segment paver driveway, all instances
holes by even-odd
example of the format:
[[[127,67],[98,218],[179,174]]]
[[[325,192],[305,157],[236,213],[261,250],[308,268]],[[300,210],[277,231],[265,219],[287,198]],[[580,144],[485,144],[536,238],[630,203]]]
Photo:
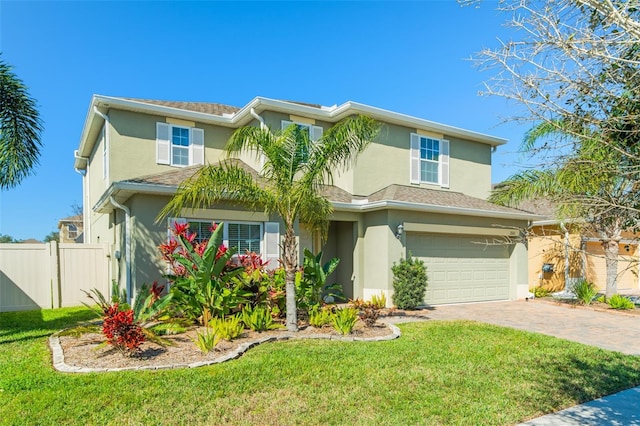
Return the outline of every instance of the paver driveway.
[[[437,306],[416,312],[418,316],[436,320],[463,319],[472,320],[545,334],[589,345],[633,355],[640,355],[640,316],[614,312],[606,312],[533,300],[529,301],[521,300],[519,301],[479,303]],[[393,317],[392,322],[402,322],[408,320],[400,317]]]

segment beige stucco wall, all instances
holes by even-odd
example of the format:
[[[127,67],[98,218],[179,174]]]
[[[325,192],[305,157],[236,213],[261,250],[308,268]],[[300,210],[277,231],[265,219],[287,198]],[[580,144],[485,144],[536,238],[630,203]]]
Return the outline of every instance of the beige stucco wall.
[[[109,111],[112,128],[110,136],[110,180],[117,181],[178,169],[168,165],[161,165],[156,163],[156,122],[166,122],[166,117],[115,110]],[[195,122],[195,127],[204,129],[205,149],[205,163],[216,163],[223,157],[223,149],[232,133],[233,129],[205,124]]]
[[[542,287],[551,291],[559,291],[565,288],[565,235],[555,226],[547,226],[532,228],[532,236],[529,240],[529,288]],[[579,233],[570,233],[569,238],[569,278],[584,277],[595,284],[601,290],[606,289],[606,267],[603,248],[598,241],[590,241],[583,244]],[[617,282],[618,289],[629,289],[634,290],[640,288],[638,281],[638,251],[637,244],[627,244],[623,242],[619,244],[619,258]],[[555,268],[553,272],[542,272],[543,263],[550,263]],[[626,234],[629,239],[635,236]],[[629,246],[629,252],[625,248]]]

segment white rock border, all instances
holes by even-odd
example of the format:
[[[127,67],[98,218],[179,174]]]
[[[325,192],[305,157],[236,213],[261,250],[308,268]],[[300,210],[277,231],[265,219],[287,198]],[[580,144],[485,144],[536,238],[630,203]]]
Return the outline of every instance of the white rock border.
[[[399,328],[393,324],[385,322],[392,332],[390,335],[365,338],[361,337],[339,336],[327,334],[316,334],[301,336],[291,333],[258,339],[243,344],[223,357],[218,358],[214,360],[166,365],[112,368],[91,368],[87,367],[71,366],[65,363],[64,356],[64,352],[60,344],[60,340],[57,333],[50,336],[48,341],[52,354],[53,368],[59,372],[70,373],[116,372],[120,371],[137,370],[158,370],[188,368],[196,368],[209,365],[222,363],[238,358],[248,350],[258,345],[269,342],[293,339],[322,339],[340,341],[356,342],[365,341],[384,341],[398,339],[401,335]]]

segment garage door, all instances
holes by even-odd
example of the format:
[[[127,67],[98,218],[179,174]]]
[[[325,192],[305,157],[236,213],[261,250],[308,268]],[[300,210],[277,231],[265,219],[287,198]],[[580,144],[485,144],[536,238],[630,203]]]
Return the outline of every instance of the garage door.
[[[407,249],[411,252],[413,257],[419,258],[424,261],[427,268],[428,284],[425,300],[426,304],[438,304],[468,302],[504,300],[509,299],[509,272],[508,247],[504,245],[487,246],[479,243],[485,241],[486,237],[462,236],[454,236],[438,234],[407,234]]]

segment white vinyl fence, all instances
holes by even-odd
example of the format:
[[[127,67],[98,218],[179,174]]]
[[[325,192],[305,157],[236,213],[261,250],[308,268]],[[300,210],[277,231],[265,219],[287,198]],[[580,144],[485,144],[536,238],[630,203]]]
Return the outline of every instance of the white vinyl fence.
[[[0,312],[73,306],[81,305],[83,301],[87,301],[86,295],[80,290],[100,289],[106,296],[110,291],[108,244],[80,244],[51,242],[42,244],[0,244]]]

